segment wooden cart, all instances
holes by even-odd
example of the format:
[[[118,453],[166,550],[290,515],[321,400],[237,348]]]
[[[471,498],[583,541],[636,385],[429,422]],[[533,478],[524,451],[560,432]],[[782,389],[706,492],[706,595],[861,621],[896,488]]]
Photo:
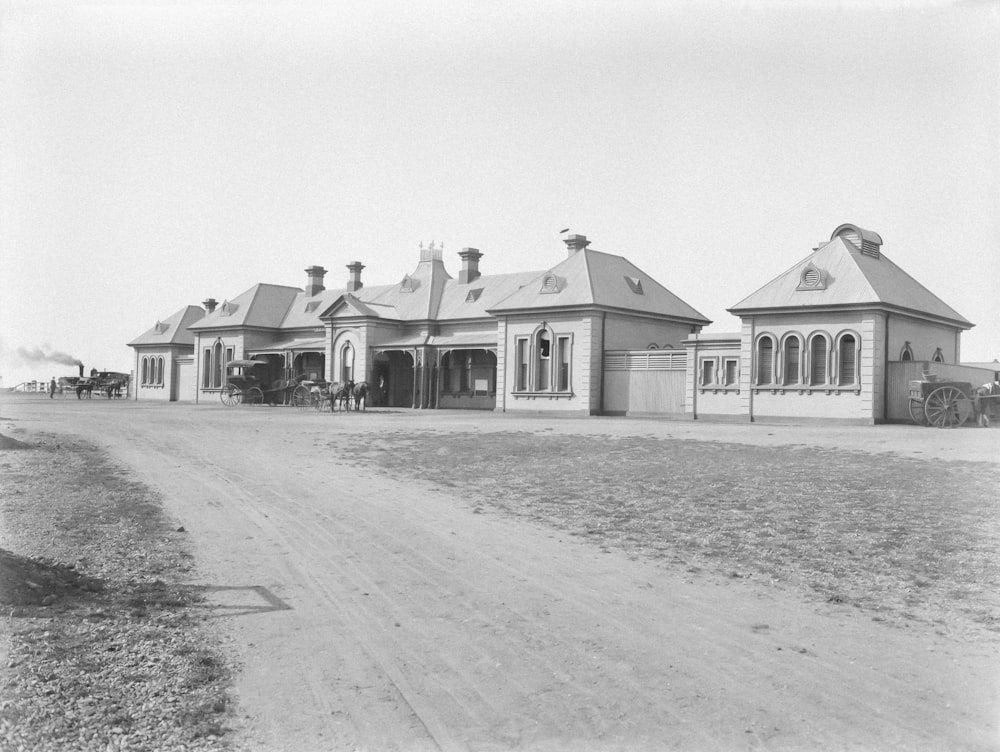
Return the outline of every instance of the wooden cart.
[[[918,424],[944,428],[954,428],[962,425],[974,416],[988,415],[1000,408],[1000,394],[986,393],[985,388],[977,389],[969,382],[949,381],[939,380],[933,377],[928,377],[923,380],[910,381],[909,400],[909,410],[911,418]]]

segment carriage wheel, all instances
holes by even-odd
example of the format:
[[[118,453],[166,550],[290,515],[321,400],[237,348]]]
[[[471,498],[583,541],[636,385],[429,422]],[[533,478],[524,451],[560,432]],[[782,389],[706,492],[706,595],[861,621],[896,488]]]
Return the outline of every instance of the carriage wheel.
[[[951,386],[944,386],[933,391],[927,398],[925,402],[924,410],[927,421],[930,425],[940,428],[953,428],[959,426],[969,418],[973,411],[972,402],[959,388]]]
[[[909,399],[909,413],[913,422],[919,425],[926,426],[927,422],[924,411],[924,404],[921,400]]]
[[[311,396],[310,390],[306,386],[298,385],[293,391],[291,397],[292,404],[297,408],[304,408],[310,406]]]
[[[230,407],[238,405],[242,400],[242,390],[238,387],[234,385],[228,385],[220,392],[220,398],[223,404]]]

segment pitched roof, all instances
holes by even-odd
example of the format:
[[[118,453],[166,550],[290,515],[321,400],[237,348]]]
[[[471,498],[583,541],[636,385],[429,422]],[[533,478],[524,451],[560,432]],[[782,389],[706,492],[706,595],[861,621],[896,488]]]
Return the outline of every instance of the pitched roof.
[[[205,315],[205,311],[200,307],[193,304],[181,309],[170,316],[157,322],[153,327],[135,339],[128,343],[128,346],[149,345],[193,345],[195,339],[189,330],[190,326],[198,321]]]
[[[706,325],[711,321],[622,256],[605,253],[588,248],[582,248],[551,269],[536,275],[518,290],[491,307],[491,311],[528,310],[548,308],[591,306],[640,312]]]
[[[810,308],[837,308],[867,306],[900,310],[944,321],[968,329],[973,325],[890,260],[880,249],[881,239],[877,234],[847,225],[838,228],[831,240],[728,310],[736,315],[754,312]],[[851,230],[858,230],[857,237],[864,241],[864,245],[853,243]]]
[[[259,283],[230,301],[225,301],[212,312],[191,327],[196,330],[241,327],[279,328],[291,305],[302,292],[300,288],[271,284]]]

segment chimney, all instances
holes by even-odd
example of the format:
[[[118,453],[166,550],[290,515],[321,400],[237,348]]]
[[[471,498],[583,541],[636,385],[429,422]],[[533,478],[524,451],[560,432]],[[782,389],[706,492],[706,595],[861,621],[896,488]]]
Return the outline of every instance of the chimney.
[[[458,254],[462,260],[462,268],[458,280],[459,284],[466,284],[473,281],[481,276],[478,266],[479,260],[483,254],[476,248],[465,247]]]
[[[217,305],[217,301],[213,298],[208,298],[202,302],[203,307],[204,307],[208,314],[213,313]]]
[[[564,243],[567,245],[570,256],[587,247],[589,243],[586,236],[573,234],[564,239]]]
[[[326,271],[323,267],[314,265],[305,270],[308,276],[307,284],[305,290],[306,297],[311,297],[321,292],[325,289],[323,282]]]
[[[361,271],[366,267],[359,261],[355,261],[347,265],[350,275],[350,276],[345,289],[349,292],[354,292],[362,288],[363,284],[361,280]]]
[[[78,361],[79,377],[82,378],[84,377],[84,365],[83,363]]]

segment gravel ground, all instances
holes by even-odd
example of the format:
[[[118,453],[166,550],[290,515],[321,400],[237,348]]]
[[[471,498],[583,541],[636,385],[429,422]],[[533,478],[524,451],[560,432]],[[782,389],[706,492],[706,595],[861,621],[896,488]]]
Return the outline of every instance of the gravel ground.
[[[229,693],[231,672],[198,589],[186,582],[193,568],[183,529],[164,518],[154,493],[137,483],[93,446],[59,437],[37,435],[26,443],[0,435],[0,602],[3,620],[0,655],[0,750],[230,750],[228,731],[234,719]]]

